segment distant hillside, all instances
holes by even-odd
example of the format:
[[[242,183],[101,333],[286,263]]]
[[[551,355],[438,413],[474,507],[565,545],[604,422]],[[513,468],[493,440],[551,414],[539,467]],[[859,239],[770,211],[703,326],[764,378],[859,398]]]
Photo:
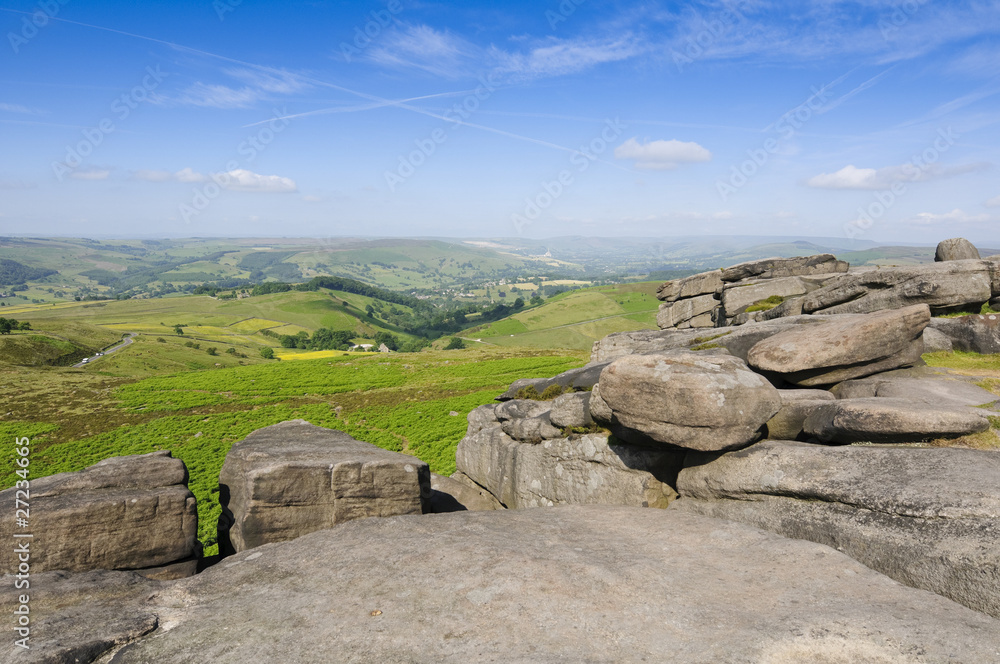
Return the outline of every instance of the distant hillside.
[[[837,257],[848,262],[852,265],[880,265],[884,266],[899,265],[914,265],[934,262],[935,247],[887,246],[879,246],[863,250],[837,253]],[[979,252],[982,257],[998,254],[1000,250],[980,247]]]
[[[51,269],[32,268],[16,261],[9,259],[0,259],[0,285],[17,285],[24,284],[30,280],[42,279],[51,275],[57,274],[57,270]]]
[[[557,295],[538,306],[528,308],[518,313],[488,325],[472,327],[461,333],[462,337],[487,345],[544,349],[572,349],[589,350],[595,341],[611,333],[641,329],[654,329],[658,302],[654,294],[662,282],[654,281],[581,289]]]

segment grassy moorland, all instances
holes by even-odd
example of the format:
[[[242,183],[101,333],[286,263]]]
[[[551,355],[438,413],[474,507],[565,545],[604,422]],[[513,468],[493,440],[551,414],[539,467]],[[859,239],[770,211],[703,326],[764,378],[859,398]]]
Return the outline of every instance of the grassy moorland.
[[[449,474],[454,471],[455,447],[466,431],[466,415],[477,406],[488,403],[518,377],[553,375],[586,362],[586,353],[492,349],[341,357],[183,372],[140,379],[104,375],[76,369],[9,367],[0,368],[0,389],[5,395],[6,414],[0,420],[0,437],[29,436],[33,441],[32,476],[79,470],[108,457],[168,449],[185,462],[190,472],[190,486],[199,504],[199,536],[211,554],[215,540],[215,527],[219,512],[216,493],[219,472],[229,447],[255,429],[298,417],[318,425],[335,428],[386,449],[408,453],[427,461],[434,472]],[[15,478],[12,466],[3,472],[2,487],[11,486]],[[120,352],[124,356],[142,351],[131,348]]]

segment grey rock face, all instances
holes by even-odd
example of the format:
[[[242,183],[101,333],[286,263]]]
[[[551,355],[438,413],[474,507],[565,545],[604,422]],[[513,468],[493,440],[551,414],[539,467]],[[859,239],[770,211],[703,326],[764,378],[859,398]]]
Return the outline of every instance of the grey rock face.
[[[591,425],[594,421],[590,412],[590,406],[591,392],[580,392],[579,393],[565,394],[555,399],[552,403],[552,409],[550,413],[550,420],[555,427],[585,427]]]
[[[748,306],[772,296],[790,297],[803,295],[809,291],[805,282],[800,277],[784,277],[784,278],[756,280],[727,284],[722,293],[721,299],[724,315],[728,317],[732,317],[740,313]]]
[[[933,326],[933,318],[931,323],[924,331],[922,336],[925,353],[938,352],[950,352],[954,350],[954,343],[950,337]]]
[[[663,330],[642,330],[631,332],[614,333],[595,342],[592,348],[591,364],[606,364],[612,360],[626,355],[685,348],[702,343],[701,339],[714,335],[701,329],[665,329]]]
[[[197,540],[197,514],[195,497],[187,488],[188,475],[184,462],[172,457],[168,450],[148,454],[109,458],[82,471],[30,480],[29,494],[17,495],[17,487],[0,492],[0,499],[12,509],[9,517],[0,521],[0,533],[9,544],[0,550],[0,567],[3,573],[15,573],[19,563],[13,535],[24,530],[16,527],[13,511],[16,497],[30,503],[30,566],[32,572],[55,570],[79,571],[99,569],[140,570],[152,576],[176,577],[195,573],[200,552]]]
[[[662,329],[672,328],[712,312],[720,304],[713,295],[702,295],[692,298],[663,303],[659,307],[657,318],[657,325]],[[712,327],[711,317],[709,317],[706,324],[698,324],[699,327]]]
[[[551,424],[548,410],[542,414],[534,417],[507,420],[500,423],[503,432],[520,442],[535,444],[547,439],[562,438],[562,431]]]
[[[928,305],[934,313],[945,312],[958,308],[981,305],[989,300],[993,291],[993,264],[987,261],[961,260],[911,267],[895,267],[848,274],[842,276],[803,297],[802,304],[804,313],[867,313],[889,309],[897,309],[920,303]]]
[[[657,298],[662,301],[672,302],[682,298],[690,298],[706,294],[711,295],[722,288],[721,271],[714,270],[681,279],[669,281],[661,285],[657,291]]]
[[[342,661],[375,662],[638,662],[738,664],[796,662],[918,664],[993,662],[1000,647],[999,622],[941,597],[901,585],[826,546],[784,538],[740,524],[668,511],[589,506],[362,520],[235,556],[191,579],[140,597],[122,596],[120,613],[160,615],[164,627],[123,647],[114,657],[114,664],[187,664],[198,661],[232,664],[280,660],[291,664]],[[52,627],[93,618],[88,598],[74,596],[39,623],[40,634],[57,632]],[[283,617],[281,629],[272,629],[275,614]]]
[[[1000,617],[1000,453],[952,448],[913,448],[860,446],[831,447],[783,441],[765,441],[743,450],[722,455],[690,454],[677,483],[682,497],[669,508],[734,520],[787,536],[827,544],[905,584],[934,592],[995,617]]]
[[[618,358],[603,371],[599,384],[599,395],[613,413],[612,423],[637,431],[655,441],[691,449],[704,450],[730,449],[747,445],[758,437],[760,428],[780,409],[780,398],[776,389],[761,376],[751,371],[741,359],[727,356],[700,355],[696,353],[674,352]]]
[[[738,264],[722,270],[721,277],[723,282],[735,282],[745,279],[758,277],[764,279],[809,275],[847,272],[849,266],[846,262],[837,260],[832,254],[820,254],[815,256],[787,258],[770,258]]]
[[[926,401],[915,401],[908,398],[876,398],[843,399],[823,404],[813,409],[803,423],[803,432],[823,442],[849,443],[858,442],[891,443],[917,442],[943,438],[954,438],[984,431],[989,428],[989,422],[984,414],[963,406],[935,405]]]
[[[514,382],[509,389],[497,398],[498,401],[504,401],[516,398],[519,390],[530,385],[535,387],[538,393],[542,393],[547,388],[553,385],[559,385],[564,388],[589,389],[596,383],[602,370],[606,365],[606,361],[592,360],[592,362],[583,367],[569,370],[551,378],[520,379]]]
[[[621,444],[610,439],[608,434],[590,434],[543,441],[538,444],[521,443],[495,427],[466,437],[459,443],[456,453],[456,465],[459,471],[484,488],[510,509],[567,504],[602,504],[644,507],[664,507],[676,496],[672,484],[683,460],[680,452]]]
[[[478,511],[502,509],[501,505],[487,492],[479,490],[460,480],[431,473],[431,494],[429,505],[431,513],[447,513],[459,511]]]
[[[846,381],[836,386],[835,391],[838,398],[843,399],[874,397],[892,397],[905,399],[911,402],[923,402],[933,405],[959,408],[989,405],[995,403],[1000,397],[960,377],[951,378],[945,375],[916,376],[896,375],[891,373],[877,375],[862,379]]]
[[[226,555],[272,542],[285,541],[347,521],[366,517],[424,513],[431,494],[429,469],[426,463],[410,456],[388,451],[354,439],[342,432],[315,426],[303,420],[292,420],[257,430],[231,447],[220,474],[220,501],[223,511],[219,524],[220,552]]]
[[[767,438],[781,440],[796,440],[803,432],[803,426],[806,419],[818,406],[837,399],[832,393],[822,390],[812,390],[808,389],[794,390],[778,390],[781,398],[781,409],[767,423]]]
[[[748,364],[757,369],[778,374],[789,382],[804,386],[822,385],[865,376],[906,365],[918,361],[923,350],[921,336],[930,319],[930,313],[926,305],[915,305],[904,309],[874,313],[861,318],[833,321],[824,325],[789,329],[759,342],[748,353]]]
[[[950,342],[953,350],[957,350],[987,354],[1000,353],[1000,315],[996,314],[974,315],[953,318],[936,318],[931,321],[929,329],[942,333]]]
[[[953,238],[940,242],[937,246],[935,254],[935,261],[937,262],[972,259],[980,260],[980,254],[974,245],[964,238]]]

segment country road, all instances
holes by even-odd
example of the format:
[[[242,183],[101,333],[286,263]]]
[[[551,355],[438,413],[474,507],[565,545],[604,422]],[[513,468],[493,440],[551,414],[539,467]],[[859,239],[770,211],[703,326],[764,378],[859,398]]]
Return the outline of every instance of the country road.
[[[133,338],[138,335],[135,333],[127,333],[125,339],[119,344],[101,353],[101,354],[86,358],[77,364],[72,365],[73,368],[81,368],[99,359],[103,356],[110,354],[128,346],[133,343]]]

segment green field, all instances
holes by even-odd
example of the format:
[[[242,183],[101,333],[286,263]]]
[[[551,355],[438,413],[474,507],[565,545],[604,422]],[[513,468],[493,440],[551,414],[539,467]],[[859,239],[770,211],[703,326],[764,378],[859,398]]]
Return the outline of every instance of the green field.
[[[548,348],[561,348],[589,350],[595,341],[615,332],[656,328],[656,314],[659,303],[654,294],[662,281],[631,283],[613,286],[603,286],[567,292],[551,298],[541,305],[488,325],[473,327],[462,333],[461,337],[487,345],[543,349]]]
[[[184,372],[135,381],[76,370],[51,368],[43,370],[14,367],[0,369],[0,382],[7,396],[7,414],[0,423],[2,437],[30,436],[34,452],[31,463],[33,477],[79,470],[108,457],[169,449],[189,467],[191,488],[199,501],[199,535],[211,554],[218,515],[217,479],[229,447],[257,428],[299,417],[318,425],[339,429],[382,448],[412,454],[428,462],[434,472],[449,474],[455,471],[455,447],[466,431],[466,414],[479,405],[490,402],[514,380],[528,376],[551,376],[586,362],[585,354],[511,351],[494,349],[334,358]],[[5,469],[2,487],[12,486],[14,467]]]

